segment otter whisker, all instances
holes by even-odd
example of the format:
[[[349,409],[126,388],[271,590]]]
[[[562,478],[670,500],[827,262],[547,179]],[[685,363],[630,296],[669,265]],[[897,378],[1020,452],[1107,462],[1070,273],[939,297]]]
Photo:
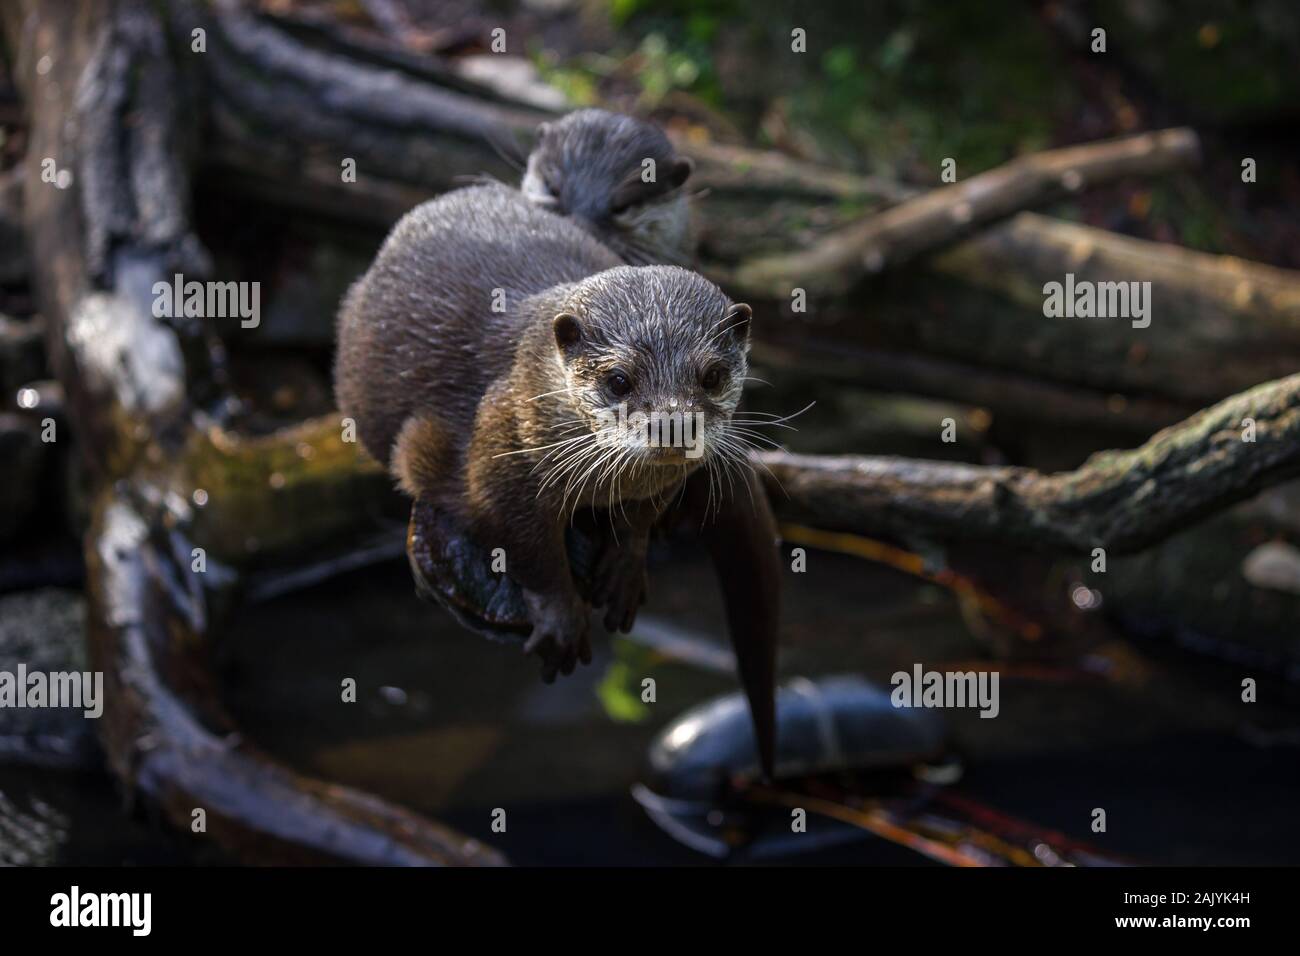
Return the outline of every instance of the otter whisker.
[[[738,426],[751,426],[758,427],[769,426],[778,427],[793,431],[798,431],[798,429],[792,426],[777,422],[759,421],[740,419],[733,422]]]
[[[527,399],[522,400],[525,402],[530,403],[546,397],[582,390],[580,386],[573,386],[539,394]]]
[[[749,456],[748,451],[746,451],[744,457],[745,464],[752,468],[756,464],[764,470],[772,479],[788,500],[789,494],[777,477],[765,463],[761,461],[755,462],[753,458]],[[757,450],[752,444],[746,441],[749,450]],[[741,437],[739,440],[744,441]]]
[[[598,453],[599,449],[599,443],[593,440],[568,450],[568,454],[553,462],[540,484],[539,491],[544,491],[573,469],[579,467],[582,462]]]
[[[748,415],[769,416],[768,420],[762,421],[736,420],[743,424],[766,425],[775,425],[787,422],[805,413],[814,407],[817,403],[814,401],[798,411],[788,415],[780,416],[770,413],[747,410],[742,414]]]
[[[578,487],[578,496],[581,497],[581,490],[592,470],[605,460],[610,451],[607,442],[597,440],[580,455],[574,456],[574,460],[548,479],[549,484],[568,474],[569,478],[566,483],[561,506],[561,514],[565,510],[570,492],[576,479],[581,478]],[[602,432],[597,432],[592,435],[598,439],[602,437]],[[575,512],[577,502],[575,498]]]
[[[584,446],[584,440],[589,440],[594,436],[584,435],[571,439],[568,445],[550,452],[536,463],[530,471],[530,474],[535,472],[553,458],[552,468],[558,467],[580,453]]]
[[[726,325],[711,334],[703,343],[706,346],[710,345],[716,340],[733,329],[735,325]],[[726,321],[729,317],[725,316],[717,321],[719,323]]]
[[[728,479],[728,494],[734,494],[734,482],[738,476],[743,482],[743,477],[738,470],[739,465],[744,462],[745,457],[740,448],[730,436],[724,434],[716,438],[715,444],[720,452],[718,456],[719,463]]]
[[[728,469],[729,473],[734,472],[735,477],[743,483],[749,496],[752,510],[757,509],[751,484],[745,479],[745,475],[742,469],[751,469],[747,455],[724,438],[721,444],[722,453],[719,457],[721,465]]]
[[[546,445],[514,450],[500,453],[492,456],[493,459],[545,450],[560,447],[582,439],[584,436],[578,436],[574,438],[570,438],[554,443]]]
[[[583,463],[597,455],[602,449],[598,433],[590,433],[591,443],[582,446],[561,461],[555,464],[541,483],[541,491],[556,483],[565,475],[581,467]]]
[[[744,427],[735,427],[730,430],[731,434],[742,436],[750,441],[758,441],[764,443],[773,449],[779,449],[782,447],[780,443],[768,436]]]
[[[608,468],[611,461],[618,453],[617,447],[609,447],[604,450],[604,454],[592,465],[587,469],[578,488],[578,495],[575,499],[574,506],[574,514],[581,501],[581,497],[588,478],[592,479],[590,508],[594,516],[595,510],[595,497],[598,492],[603,475]]]

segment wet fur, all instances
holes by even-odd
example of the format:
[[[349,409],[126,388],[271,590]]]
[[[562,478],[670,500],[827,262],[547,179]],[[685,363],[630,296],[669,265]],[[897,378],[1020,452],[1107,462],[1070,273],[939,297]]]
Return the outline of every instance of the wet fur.
[[[628,370],[638,385],[628,408],[661,409],[676,401],[684,412],[700,410],[708,422],[721,423],[735,409],[746,369],[748,312],[728,318],[733,305],[716,286],[694,273],[672,266],[629,267],[577,225],[527,202],[518,192],[497,184],[459,190],[412,210],[394,229],[371,268],[349,291],[340,313],[336,390],[342,413],[356,420],[359,438],[371,455],[388,465],[406,492],[461,515],[483,548],[505,548],[510,575],[523,587],[537,637],[552,642],[549,668],[572,669],[574,656],[588,657],[584,608],[576,599],[564,549],[563,528],[577,507],[602,507],[628,524],[630,546],[607,556],[599,595],[612,605],[606,626],[630,628],[634,605],[643,597],[644,538],[667,499],[701,460],[665,465],[653,463],[588,483],[546,482],[556,464],[545,448],[579,427],[596,428],[594,414],[614,403],[602,384],[613,366]],[[567,349],[557,342],[554,320],[560,312],[577,316],[582,341]],[[724,386],[709,394],[695,387],[708,364],[721,362],[729,370]],[[505,312],[492,312],[493,289],[505,292]]]
[[[530,201],[568,217],[596,236],[629,264],[693,264],[695,237],[689,199],[683,187],[692,170],[691,161],[678,155],[665,134],[655,125],[604,110],[590,109],[573,112],[558,121],[541,126],[520,187]],[[654,160],[655,182],[644,182],[642,172],[644,159]]]

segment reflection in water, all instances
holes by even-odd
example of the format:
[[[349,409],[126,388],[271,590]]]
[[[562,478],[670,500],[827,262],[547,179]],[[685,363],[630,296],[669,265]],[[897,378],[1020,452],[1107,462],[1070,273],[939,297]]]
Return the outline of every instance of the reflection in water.
[[[975,711],[943,714],[965,773],[888,781],[877,776],[808,778],[746,795],[751,813],[765,800],[783,839],[762,841],[737,830],[745,861],[916,864],[949,833],[993,833],[1003,847],[1049,865],[1084,842],[1109,857],[1159,863],[1289,863],[1300,854],[1292,819],[1300,772],[1292,715],[1268,698],[1253,706],[1247,726],[1230,696],[1209,692],[1223,680],[1222,668],[1154,644],[1137,646],[1108,630],[1097,643],[1063,639],[1051,631],[1018,656],[1000,660],[973,637],[960,605],[931,585],[852,558],[818,553],[818,574],[791,576],[782,651],[783,675],[857,673],[884,687],[897,669],[996,666],[1003,673],[999,718],[983,721]],[[646,763],[653,738],[700,702],[736,691],[716,593],[699,585],[711,569],[688,551],[651,567],[651,613],[631,637],[598,641],[594,665],[548,688],[519,651],[465,634],[440,610],[415,600],[404,563],[386,563],[241,609],[226,631],[223,648],[226,697],[249,738],[311,774],[375,790],[484,840],[523,864],[708,863],[712,858],[656,827],[631,795],[634,785],[653,782]],[[92,745],[73,759],[48,760],[71,737],[90,741],[83,718],[59,730],[64,714],[23,712],[22,720],[54,720],[40,750],[0,753],[0,863],[182,863],[215,859],[200,844],[125,810]],[[54,640],[32,643],[55,619],[69,621],[69,651],[79,647],[79,595],[61,593],[71,612],[40,611],[40,627],[6,602],[0,628],[25,657],[54,648]],[[807,833],[789,836],[789,799],[810,810]],[[1094,834],[1089,811],[1099,805],[1125,826]],[[491,810],[508,809],[508,833],[491,832]],[[888,836],[916,830],[929,842],[909,848]],[[10,712],[0,712],[0,737],[14,744],[15,736]],[[357,704],[342,703],[339,684],[356,679]],[[655,680],[655,703],[641,701],[645,678]],[[1088,661],[1129,661],[1133,666],[1097,668]],[[719,824],[731,819],[715,807],[704,814]]]

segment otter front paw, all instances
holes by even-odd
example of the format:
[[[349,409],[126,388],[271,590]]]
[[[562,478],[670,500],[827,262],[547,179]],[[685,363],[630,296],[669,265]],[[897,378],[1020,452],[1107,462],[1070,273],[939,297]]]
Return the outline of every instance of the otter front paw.
[[[523,595],[533,626],[532,631],[524,647],[525,653],[537,653],[542,661],[542,678],[547,683],[553,683],[557,673],[571,674],[579,660],[584,664],[589,664],[592,656],[589,635],[590,607],[575,594],[567,593],[537,592],[523,589]]]
[[[639,606],[645,603],[648,586],[645,568],[645,548],[632,545],[619,547],[610,542],[605,546],[593,572],[593,606],[605,606],[604,627],[609,633],[620,629],[624,634],[631,631]]]

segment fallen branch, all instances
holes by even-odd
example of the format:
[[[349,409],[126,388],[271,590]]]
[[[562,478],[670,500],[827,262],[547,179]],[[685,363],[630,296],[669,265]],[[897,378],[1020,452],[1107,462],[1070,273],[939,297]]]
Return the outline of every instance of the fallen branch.
[[[698,163],[692,183],[706,191],[697,218],[703,241],[703,271],[734,295],[786,303],[792,284],[809,290],[812,326],[796,317],[773,323],[762,312],[755,333],[796,360],[805,340],[811,348],[807,364],[816,369],[818,347],[841,345],[888,360],[903,355],[1043,379],[1043,369],[1075,397],[1060,396],[1073,421],[1105,423],[1147,401],[1172,400],[1173,416],[1156,407],[1137,427],[1155,426],[1300,365],[1300,343],[1296,337],[1300,277],[1288,271],[1197,253],[1025,213],[921,261],[916,272],[892,270],[907,257],[886,256],[887,275],[850,295],[816,296],[816,275],[799,273],[797,283],[747,282],[765,261],[789,259],[791,247],[806,242],[814,249],[870,222],[892,241],[897,227],[914,256],[913,231],[927,243],[947,242],[1016,208],[1120,175],[1176,168],[1194,157],[1196,140],[1184,131],[1175,130],[1038,154],[934,193],[922,194],[899,184],[801,162],[777,153],[678,138],[680,147]],[[496,151],[527,147],[533,125],[550,115],[429,67],[338,36],[325,45],[304,43],[298,26],[240,11],[227,16],[224,3],[214,8],[183,4],[172,18],[174,42],[186,41],[194,22],[212,25],[210,51],[187,61],[211,86],[211,133],[200,156],[201,187],[273,216],[272,210],[348,223],[349,236],[378,244],[390,225],[413,204],[485,172],[516,182],[518,174]],[[1089,281],[1152,281],[1152,327],[1134,330],[1122,321],[1080,323],[1042,319],[1042,286],[1071,272]],[[961,384],[919,369],[886,385],[964,401]],[[987,407],[1050,418],[1043,404],[994,396]],[[321,310],[318,341],[332,341],[332,310]],[[348,157],[357,159],[357,182],[342,181],[339,162]],[[858,381],[873,387],[878,364],[867,363]],[[467,104],[482,104],[482,121],[465,121]],[[971,220],[963,226],[951,215],[969,202]],[[849,217],[880,209],[855,225]]]
[[[164,322],[151,314],[152,285],[178,272],[205,277],[209,258],[191,229],[188,214],[190,187],[185,103],[158,6],[145,0],[26,0],[3,7],[5,35],[21,53],[15,73],[28,105],[30,136],[23,201],[33,278],[47,326],[52,363],[65,388],[94,503],[86,544],[89,656],[107,684],[100,730],[110,764],[128,793],[145,795],[162,807],[173,825],[189,832],[198,809],[207,813],[208,836],[245,861],[398,864],[497,863],[501,855],[440,825],[360,791],[300,776],[242,740],[220,700],[210,661],[213,627],[207,598],[223,575],[197,572],[192,548],[239,550],[222,518],[250,517],[240,537],[262,534],[276,546],[274,488],[291,485],[302,512],[343,500],[376,474],[337,439],[290,430],[288,445],[271,450],[226,436],[199,411],[211,383],[204,377],[205,330],[185,321]],[[343,532],[324,512],[283,537],[299,542]],[[63,188],[41,180],[45,156],[69,174]],[[193,514],[201,503],[217,522],[207,526]]]
[[[743,264],[735,273],[735,287],[745,293],[787,299],[794,288],[803,288],[811,294],[840,294],[848,291],[862,277],[904,264],[919,255],[951,243],[994,221],[1036,205],[1043,205],[1092,186],[1134,175],[1151,175],[1182,167],[1196,160],[1200,148],[1195,134],[1187,129],[1175,129],[1029,154],[955,185],[927,192],[820,239],[812,247],[793,253],[758,258]]]
[[[1128,553],[1160,541],[1201,518],[1300,473],[1300,375],[1293,375],[1232,397],[1156,434],[1138,449],[1097,453],[1076,471],[1048,475],[1028,468],[982,466],[871,456],[807,456],[776,452],[756,453],[753,459],[767,469],[768,488],[777,514],[784,521],[865,534],[990,540],[1038,549],[1084,552],[1096,547]]]
[[[111,765],[131,797],[148,796],[179,828],[190,831],[201,809],[205,835],[241,861],[282,864],[338,863],[373,865],[500,865],[505,859],[494,850],[419,815],[354,788],[327,783],[294,772],[243,738],[220,704],[207,652],[209,625],[206,595],[191,568],[191,540],[174,526],[169,530],[156,512],[163,497],[145,483],[118,482],[95,506],[87,553],[88,624],[93,665],[105,673],[105,709],[99,730]]]
[[[1120,390],[1156,392],[1202,405],[1293,371],[1300,363],[1300,273],[1237,258],[1194,251],[1171,244],[1152,242],[1025,212],[1006,223],[932,258],[932,270],[1011,305],[997,336],[989,336],[987,322],[977,335],[972,328],[937,330],[931,325],[919,331],[925,349],[956,338],[991,363],[1029,370],[1042,367],[1047,355],[1059,378]],[[1044,283],[1063,280],[1071,272],[1077,282],[1149,281],[1150,328],[1136,329],[1126,320],[1044,320]]]
[[[212,114],[221,139],[241,145],[266,163],[295,165],[310,157],[332,168],[332,180],[339,182],[341,160],[355,159],[358,179],[375,175],[440,191],[486,172],[505,177],[514,171],[496,152],[517,150],[549,114],[524,105],[506,105],[486,90],[471,95],[469,82],[457,79],[454,86],[434,82],[439,75],[418,67],[400,68],[396,60],[372,66],[373,55],[359,49],[356,59],[313,48],[272,18],[256,17],[239,0],[212,0],[206,5],[189,4],[169,22],[178,42],[187,43],[192,26],[207,26],[213,45],[200,64],[212,88]]]

